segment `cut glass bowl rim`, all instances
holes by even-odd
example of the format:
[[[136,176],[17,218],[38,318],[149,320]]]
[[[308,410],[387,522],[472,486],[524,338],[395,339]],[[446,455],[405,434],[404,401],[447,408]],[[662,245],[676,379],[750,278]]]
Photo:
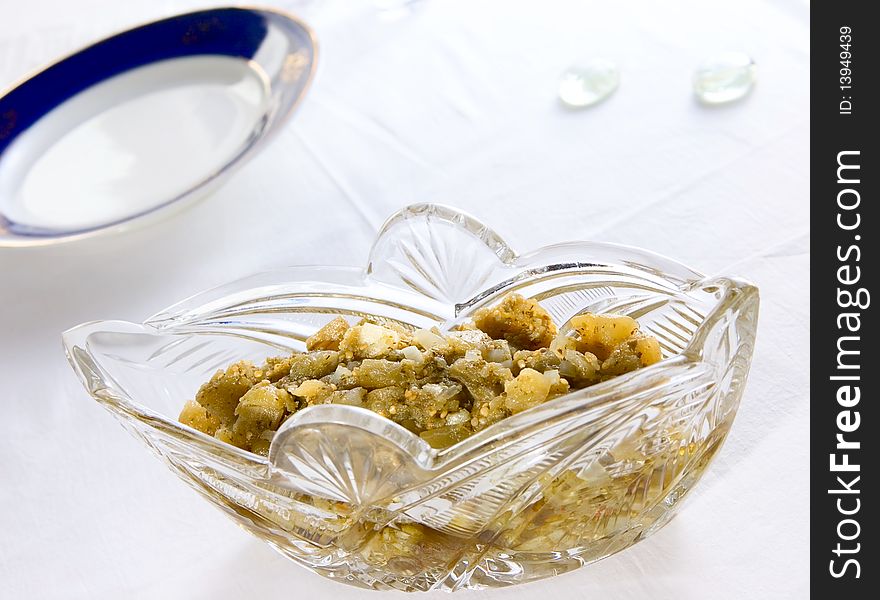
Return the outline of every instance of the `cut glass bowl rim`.
[[[535,424],[541,424],[567,413],[615,400],[615,393],[626,385],[635,392],[646,392],[663,383],[673,371],[696,377],[706,373],[696,358],[716,316],[727,309],[742,294],[757,294],[757,288],[746,280],[736,277],[708,277],[670,258],[632,246],[601,242],[567,242],[551,245],[519,255],[495,232],[477,219],[457,209],[437,204],[414,204],[393,214],[380,229],[366,268],[316,265],[291,267],[258,273],[193,295],[155,314],[140,324],[120,320],[90,321],[66,330],[62,336],[65,352],[72,367],[87,390],[96,400],[151,427],[173,432],[211,452],[244,460],[261,469],[273,467],[273,451],[266,457],[232,446],[147,407],[108,385],[114,380],[90,357],[86,341],[94,332],[194,334],[195,330],[179,326],[191,315],[234,290],[242,292],[261,288],[245,286],[305,273],[331,273],[368,278],[374,271],[376,252],[394,226],[408,219],[428,216],[476,234],[504,265],[527,260],[545,253],[574,248],[623,257],[622,264],[654,273],[663,273],[663,278],[680,290],[717,288],[718,301],[699,326],[683,351],[665,358],[658,363],[570,393],[502,420],[445,449],[434,449],[416,434],[368,409],[343,405],[320,405],[297,411],[279,430],[279,434],[289,425],[335,422],[393,436],[393,441],[424,468],[440,468],[478,452],[482,448]],[[493,297],[493,289],[504,287],[502,283],[455,304],[455,314]],[[396,293],[413,293],[407,290],[394,289]],[[649,265],[638,260],[652,260]],[[181,398],[181,408],[187,399]]]

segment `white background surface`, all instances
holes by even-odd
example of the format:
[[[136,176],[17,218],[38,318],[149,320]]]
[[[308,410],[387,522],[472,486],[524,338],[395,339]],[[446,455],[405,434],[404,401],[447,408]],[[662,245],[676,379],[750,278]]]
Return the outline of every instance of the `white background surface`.
[[[572,574],[510,590],[463,593],[468,598],[667,599],[806,598],[808,577],[809,243],[808,4],[798,0],[770,2],[477,2],[426,0],[407,13],[376,9],[376,2],[277,2],[308,17],[321,41],[320,69],[309,96],[292,123],[223,188],[195,208],[161,223],[121,235],[56,248],[0,251],[0,598],[380,598],[322,579],[284,560],[199,498],[129,436],[79,387],[64,359],[58,334],[78,322],[106,318],[137,320],[197,291],[261,270],[293,264],[362,264],[380,222],[405,203],[432,201],[456,205],[490,223],[520,251],[571,238],[610,241],[648,247],[708,273],[732,272],[754,280],[762,291],[762,313],[752,375],[731,437],[680,515],[662,531],[634,548]],[[0,0],[0,88],[58,55],[127,25],[207,3],[182,1]],[[700,60],[723,49],[746,50],[758,61],[760,82],[752,95],[740,104],[710,109],[695,103],[689,77]],[[622,84],[615,96],[590,111],[566,112],[554,98],[558,73],[580,56],[610,56],[622,65]]]

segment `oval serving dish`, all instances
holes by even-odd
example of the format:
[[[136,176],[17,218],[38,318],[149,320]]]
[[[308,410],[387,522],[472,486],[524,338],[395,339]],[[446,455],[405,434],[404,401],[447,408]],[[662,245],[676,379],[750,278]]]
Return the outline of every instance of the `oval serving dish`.
[[[305,92],[315,68],[315,42],[309,29],[296,19],[271,9],[219,8],[185,14],[140,26],[96,43],[45,68],[0,96],[0,247],[41,245],[77,239],[126,226],[186,205],[230,173],[285,120]]]
[[[559,574],[615,553],[647,537],[668,522],[726,438],[739,404],[751,359],[757,319],[757,288],[734,277],[708,278],[676,262],[645,251],[609,244],[571,242],[518,256],[495,232],[471,217],[438,205],[414,205],[394,215],[381,230],[365,269],[345,267],[303,267],[262,274],[193,297],[158,314],[143,324],[114,321],[86,323],[63,334],[68,358],[89,393],[170,466],[174,472],[248,530],[296,562],[324,576],[362,587],[405,591],[509,586]],[[277,431],[266,458],[232,447],[175,421],[183,404],[218,369],[240,359],[260,360],[284,352],[305,350],[304,340],[337,314],[354,321],[366,316],[411,327],[449,329],[512,291],[538,300],[564,332],[571,317],[587,311],[623,313],[638,319],[642,329],[660,341],[664,358],[657,364],[569,394],[503,420],[445,450],[435,450],[416,435],[368,410],[344,405],[318,405],[297,412]]]

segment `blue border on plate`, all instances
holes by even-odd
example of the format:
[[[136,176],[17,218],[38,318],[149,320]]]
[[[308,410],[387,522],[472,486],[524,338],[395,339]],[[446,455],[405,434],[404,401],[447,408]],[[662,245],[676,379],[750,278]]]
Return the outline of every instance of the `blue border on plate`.
[[[267,15],[258,11],[235,8],[225,8],[195,12],[158,21],[110,37],[56,63],[29,79],[0,98],[0,155],[24,131],[66,100],[99,83],[129,70],[162,60],[199,55],[219,55],[249,59],[253,57],[268,33]]]

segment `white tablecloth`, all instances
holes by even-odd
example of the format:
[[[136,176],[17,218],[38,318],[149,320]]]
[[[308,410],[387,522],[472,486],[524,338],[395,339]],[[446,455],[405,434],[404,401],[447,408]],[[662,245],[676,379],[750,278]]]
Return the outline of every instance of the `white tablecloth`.
[[[58,334],[78,322],[106,318],[138,320],[192,293],[261,270],[297,263],[363,264],[371,239],[385,217],[406,203],[433,201],[458,206],[487,221],[521,251],[568,239],[595,239],[648,247],[708,273],[733,272],[753,280],[762,288],[762,314],[752,375],[730,439],[680,515],[661,532],[630,550],[568,575],[514,589],[464,594],[476,598],[691,599],[806,598],[808,573],[809,245],[808,3],[804,0],[707,2],[478,2],[427,0],[404,10],[387,9],[395,2],[277,2],[308,17],[321,41],[320,69],[306,103],[281,134],[225,186],[197,207],[163,222],[119,236],[45,249],[0,250],[0,598],[376,598],[304,571],[243,532],[185,486],[118,426],[80,387],[63,357]],[[133,23],[208,4],[200,1],[3,0],[0,22],[0,88],[55,56]],[[748,51],[758,62],[760,83],[744,102],[717,108],[701,107],[690,94],[692,68],[713,53],[728,49]],[[608,102],[584,112],[566,111],[555,98],[556,78],[575,58],[609,56],[621,64],[622,86]]]

